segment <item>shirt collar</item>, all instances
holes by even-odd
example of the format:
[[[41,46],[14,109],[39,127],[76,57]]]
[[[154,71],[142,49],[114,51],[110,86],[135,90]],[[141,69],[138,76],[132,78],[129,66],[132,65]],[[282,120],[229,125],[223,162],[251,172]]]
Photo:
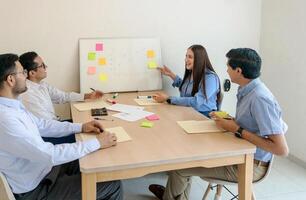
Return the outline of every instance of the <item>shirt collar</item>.
[[[39,83],[34,82],[28,79],[27,78],[26,83],[28,87],[31,87],[34,88],[32,87],[39,88],[41,84]]]
[[[25,109],[25,108],[21,102],[20,100],[16,99],[12,99],[4,97],[0,97],[0,104],[5,106],[8,107],[16,108],[21,109]]]
[[[246,85],[242,87],[239,86],[237,96],[238,99],[240,99],[248,94],[257,86],[261,83],[261,82],[259,78],[257,78],[253,80]]]

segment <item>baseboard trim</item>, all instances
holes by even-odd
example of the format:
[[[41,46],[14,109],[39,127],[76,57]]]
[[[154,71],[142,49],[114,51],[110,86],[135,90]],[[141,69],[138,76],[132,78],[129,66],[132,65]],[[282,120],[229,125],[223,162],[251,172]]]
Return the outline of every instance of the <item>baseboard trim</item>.
[[[288,159],[292,161],[305,168],[306,168],[306,162],[295,156],[291,154],[289,154]]]

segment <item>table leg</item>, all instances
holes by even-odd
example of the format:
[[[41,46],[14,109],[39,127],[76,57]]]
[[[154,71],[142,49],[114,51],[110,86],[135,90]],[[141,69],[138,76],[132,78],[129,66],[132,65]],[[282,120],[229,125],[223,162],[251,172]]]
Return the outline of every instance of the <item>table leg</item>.
[[[251,200],[252,192],[252,188],[253,170],[253,154],[247,154],[245,157],[245,163],[241,164],[238,165],[238,186],[239,200]]]
[[[96,186],[97,184],[96,175],[95,173],[85,174],[87,173],[82,173],[82,200],[96,200]]]

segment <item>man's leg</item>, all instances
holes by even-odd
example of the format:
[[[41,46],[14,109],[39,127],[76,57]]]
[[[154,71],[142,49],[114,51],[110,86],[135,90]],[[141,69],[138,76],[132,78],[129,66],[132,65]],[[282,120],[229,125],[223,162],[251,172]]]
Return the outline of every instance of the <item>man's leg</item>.
[[[232,181],[237,180],[237,175],[238,169],[236,165],[232,165],[234,166],[219,167],[215,168],[194,168],[175,171],[170,172],[169,177],[163,198],[165,200],[185,200],[189,198],[190,189],[191,185],[191,176],[197,176],[209,178],[216,178],[224,180],[228,180]]]
[[[78,164],[78,160],[58,166],[54,167],[51,171],[39,185],[39,186],[32,191],[22,195],[16,195],[16,200],[30,200],[34,199],[41,200],[46,200],[44,199],[53,200],[64,199],[71,200],[69,199],[77,200],[81,200],[81,177]],[[120,181],[110,181],[110,182],[97,183],[97,199],[102,200],[106,199],[115,200],[122,200],[123,198],[122,186]]]
[[[58,144],[68,143],[72,143],[76,142],[75,137],[75,135],[73,134],[68,136],[56,138],[52,137],[42,137],[42,138],[45,142],[49,142],[55,145]]]

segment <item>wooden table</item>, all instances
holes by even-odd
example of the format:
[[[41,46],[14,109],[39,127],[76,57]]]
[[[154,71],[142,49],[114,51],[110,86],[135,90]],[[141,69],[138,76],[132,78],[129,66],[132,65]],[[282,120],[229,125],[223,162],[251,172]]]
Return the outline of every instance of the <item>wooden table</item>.
[[[252,192],[253,156],[255,149],[254,145],[244,140],[236,138],[231,133],[186,134],[177,124],[176,121],[183,120],[205,120],[206,118],[192,108],[188,107],[178,106],[164,104],[156,106],[146,106],[145,110],[155,113],[160,116],[160,120],[154,122],[153,128],[146,128],[140,127],[140,123],[145,119],[134,122],[127,122],[111,116],[111,111],[107,117],[115,120],[113,121],[101,121],[104,127],[109,127],[122,126],[132,138],[132,141],[120,143],[114,147],[97,151],[80,159],[80,168],[82,175],[82,200],[92,200],[96,199],[96,183],[100,182],[140,177],[152,173],[195,167],[214,167],[238,164],[239,174],[238,190],[240,200],[250,200]],[[71,105],[72,118],[74,122],[87,122],[92,120],[89,111],[80,112]],[[137,105],[133,99],[138,95],[144,95],[148,93],[120,93],[116,101],[124,104]],[[77,136],[78,141],[81,138]]]

